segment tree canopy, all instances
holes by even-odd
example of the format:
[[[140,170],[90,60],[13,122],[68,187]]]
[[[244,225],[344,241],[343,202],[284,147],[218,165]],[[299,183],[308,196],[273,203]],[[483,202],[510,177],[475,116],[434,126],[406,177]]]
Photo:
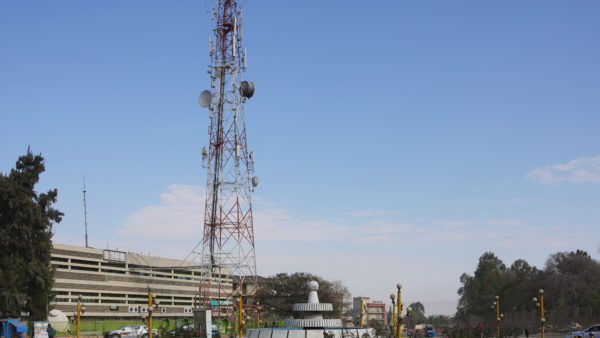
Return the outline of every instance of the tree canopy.
[[[20,316],[21,312],[29,312],[29,318],[35,320],[42,320],[47,318],[48,305],[53,281],[53,272],[50,267],[50,254],[53,223],[59,223],[63,214],[51,206],[57,199],[57,190],[53,189],[45,193],[37,194],[34,189],[39,180],[39,176],[45,169],[44,160],[40,153],[34,156],[28,148],[27,153],[19,158],[14,169],[8,174],[0,173],[0,276],[0,316]]]
[[[500,300],[500,312],[505,314],[506,321],[505,325],[510,326],[512,321],[515,327],[529,324],[523,318],[535,319],[536,304],[531,299],[537,297],[540,289],[544,289],[544,305],[549,323],[561,326],[572,320],[587,323],[600,316],[600,286],[597,282],[600,278],[600,262],[593,259],[584,251],[579,250],[572,252],[560,252],[550,255],[543,270],[539,270],[522,259],[515,260],[507,269],[502,261],[491,252],[483,253],[473,275],[464,273],[460,278],[461,286],[458,291],[460,297],[457,312],[457,319],[467,326],[471,326],[476,322],[486,321],[493,323],[496,317],[495,311],[490,308],[497,295]]]
[[[405,319],[405,323],[409,328],[413,328],[415,325],[420,324],[427,323],[427,318],[425,315],[425,309],[424,305],[420,302],[416,301],[418,302],[411,303],[409,306],[412,310],[409,316]]]
[[[324,317],[331,318],[340,318],[343,308],[348,306],[351,301],[351,295],[346,286],[339,280],[328,281],[319,276],[307,273],[301,273],[297,272],[292,274],[282,273],[266,278],[260,282],[259,295],[263,316],[275,319],[297,316],[292,310],[293,304],[298,303],[306,303],[308,298],[307,282],[314,280],[319,283],[318,295],[321,303],[332,303],[334,312],[324,313]]]

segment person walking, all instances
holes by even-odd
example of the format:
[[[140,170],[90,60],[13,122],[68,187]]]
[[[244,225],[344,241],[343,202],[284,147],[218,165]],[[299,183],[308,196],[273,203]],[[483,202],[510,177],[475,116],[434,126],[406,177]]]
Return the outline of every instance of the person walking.
[[[54,336],[56,332],[52,327],[50,323],[49,322],[47,329],[47,333],[49,338],[54,338]]]

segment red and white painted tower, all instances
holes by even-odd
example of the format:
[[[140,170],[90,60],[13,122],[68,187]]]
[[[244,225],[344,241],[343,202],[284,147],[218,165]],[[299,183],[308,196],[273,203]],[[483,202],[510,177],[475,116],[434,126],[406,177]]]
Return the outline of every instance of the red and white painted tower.
[[[242,43],[242,12],[236,0],[215,0],[212,12],[212,33],[209,37],[209,44],[211,88],[200,95],[199,101],[200,105],[209,109],[210,124],[208,149],[203,148],[202,153],[204,164],[207,169],[207,183],[204,228],[203,238],[194,251],[200,257],[202,265],[206,267],[208,275],[203,289],[210,290],[217,286],[218,295],[208,295],[209,298],[228,299],[241,293],[252,299],[257,289],[242,289],[244,285],[256,285],[255,243],[251,195],[259,180],[253,175],[254,153],[248,151],[247,145],[244,103],[254,94],[254,83],[242,80],[242,75],[246,68],[246,52]],[[220,282],[222,275],[230,273],[233,279],[233,287],[221,287]]]

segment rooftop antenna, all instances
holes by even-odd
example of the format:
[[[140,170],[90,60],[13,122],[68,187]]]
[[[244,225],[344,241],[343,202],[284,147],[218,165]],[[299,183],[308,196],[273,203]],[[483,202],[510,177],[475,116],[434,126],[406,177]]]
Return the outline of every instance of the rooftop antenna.
[[[86,197],[85,178],[85,176],[83,176],[83,193],[84,211],[84,215],[85,235],[85,247],[88,248],[88,239],[87,220],[87,214]],[[108,247],[108,242],[107,245]]]

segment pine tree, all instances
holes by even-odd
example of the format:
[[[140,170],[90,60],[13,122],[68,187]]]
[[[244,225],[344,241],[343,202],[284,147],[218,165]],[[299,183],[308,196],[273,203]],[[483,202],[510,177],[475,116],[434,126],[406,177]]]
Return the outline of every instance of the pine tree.
[[[41,154],[33,155],[28,148],[26,155],[19,157],[15,168],[7,175],[0,173],[0,316],[8,317],[19,316],[21,312],[29,312],[29,318],[33,320],[42,320],[47,318],[48,306],[50,300],[53,278],[53,271],[50,266],[52,229],[53,223],[60,223],[63,213],[53,208],[52,204],[56,202],[57,194],[57,189],[50,190],[46,193],[37,194],[34,189],[39,180],[39,176],[45,169],[44,160]]]

